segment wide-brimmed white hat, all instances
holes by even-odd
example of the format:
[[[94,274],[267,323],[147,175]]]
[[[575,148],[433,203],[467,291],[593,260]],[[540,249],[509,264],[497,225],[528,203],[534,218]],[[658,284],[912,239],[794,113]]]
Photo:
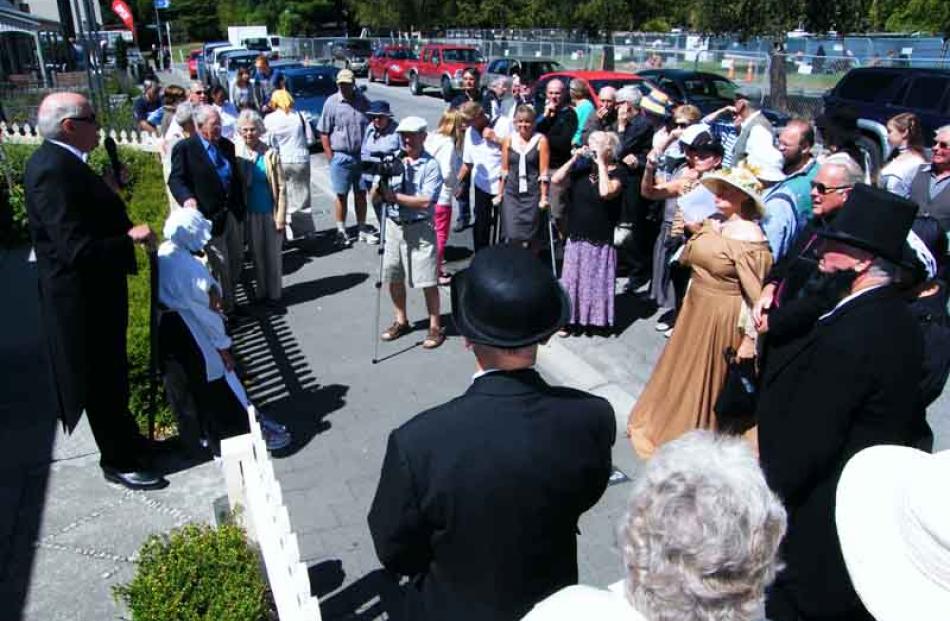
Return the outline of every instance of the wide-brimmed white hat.
[[[836,520],[841,549],[855,590],[868,610],[877,621],[946,621],[950,616],[950,496],[947,492],[947,482],[950,478],[950,450],[933,455],[907,447],[882,445],[868,448],[855,455],[845,467],[837,486]]]
[[[749,151],[748,155],[744,161],[744,165],[760,180],[767,183],[772,183],[784,181],[786,176],[783,170],[784,160],[782,153],[772,145],[761,145]]]
[[[756,177],[747,169],[741,166],[730,169],[725,169],[704,174],[700,181],[707,189],[716,194],[722,193],[722,186],[730,186],[739,190],[748,196],[753,202],[759,217],[764,217],[766,209],[761,196],[762,186]]]

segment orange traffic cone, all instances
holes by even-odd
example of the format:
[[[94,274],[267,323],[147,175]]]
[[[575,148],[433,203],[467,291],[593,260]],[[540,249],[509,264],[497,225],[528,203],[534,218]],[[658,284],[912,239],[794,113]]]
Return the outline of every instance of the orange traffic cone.
[[[728,72],[727,77],[731,80],[735,80],[736,75],[735,66],[735,60],[730,60],[728,66]]]
[[[753,82],[753,64],[751,61],[747,63],[745,78],[745,82]]]

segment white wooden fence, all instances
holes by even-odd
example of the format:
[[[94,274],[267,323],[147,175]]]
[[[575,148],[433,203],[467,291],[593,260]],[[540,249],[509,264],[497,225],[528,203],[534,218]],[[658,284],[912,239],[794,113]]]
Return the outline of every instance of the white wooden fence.
[[[262,553],[271,589],[281,621],[318,621],[322,620],[317,597],[312,596],[307,566],[301,562],[297,537],[291,528],[287,506],[283,504],[281,486],[275,475],[254,407],[248,406],[251,433],[225,439],[220,443],[229,500],[232,509],[240,507],[239,515],[250,538],[257,541]]]
[[[159,138],[154,134],[147,132],[120,130],[101,128],[99,132],[100,136],[100,143],[107,136],[111,136],[119,146],[127,147],[149,152],[159,152]],[[2,134],[2,141],[12,143],[37,144],[43,141],[37,129],[29,124],[5,123],[0,123],[0,134]]]

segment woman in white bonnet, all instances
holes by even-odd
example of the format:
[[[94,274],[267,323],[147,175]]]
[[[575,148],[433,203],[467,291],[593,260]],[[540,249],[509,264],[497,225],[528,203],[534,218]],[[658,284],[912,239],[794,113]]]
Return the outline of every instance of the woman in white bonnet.
[[[249,426],[246,411],[248,400],[242,385],[234,372],[235,365],[221,310],[221,288],[198,255],[211,237],[211,223],[195,209],[177,209],[167,218],[163,231],[165,240],[158,249],[158,299],[163,309],[159,323],[162,364],[170,400],[181,422],[183,438],[197,440],[218,455],[220,439],[248,432]],[[269,450],[284,448],[291,443],[290,435],[283,426],[261,417],[261,425]]]

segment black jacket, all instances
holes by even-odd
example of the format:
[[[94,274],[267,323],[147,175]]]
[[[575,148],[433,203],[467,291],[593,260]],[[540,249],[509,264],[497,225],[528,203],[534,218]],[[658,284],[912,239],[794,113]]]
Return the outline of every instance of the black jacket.
[[[220,153],[229,163],[232,171],[229,188],[223,185],[198,135],[194,135],[179,142],[173,147],[168,185],[176,201],[182,205],[188,198],[195,198],[198,203],[198,209],[213,224],[212,235],[220,235],[224,228],[227,212],[232,213],[239,221],[244,219],[245,207],[239,168],[235,159],[234,146],[229,140],[222,138],[216,143]]]
[[[24,182],[30,231],[36,254],[42,320],[55,382],[59,418],[69,430],[74,428],[89,398],[87,392],[87,373],[114,373],[116,390],[128,385],[126,373],[127,275],[137,271],[133,242],[127,233],[132,226],[122,201],[85,163],[62,147],[44,141],[26,163]],[[106,365],[98,364],[102,359],[119,362]]]
[[[576,537],[578,517],[597,502],[605,489],[611,469],[611,450],[617,427],[611,406],[604,400],[579,391],[548,386],[534,370],[495,372],[478,378],[463,396],[419,415],[391,433],[376,495],[368,518],[378,557],[388,570],[413,577],[408,596],[409,619],[441,621],[508,621],[520,618],[543,597],[577,581]]]
[[[783,499],[790,519],[781,554],[787,565],[775,584],[791,596],[802,613],[831,617],[858,604],[842,559],[835,524],[835,491],[842,468],[853,455],[869,446],[881,444],[912,445],[925,423],[918,396],[922,365],[922,341],[919,329],[900,293],[890,286],[867,292],[841,306],[830,317],[820,320],[811,332],[794,342],[794,350],[781,365],[771,365],[764,373],[757,412],[760,458],[769,486]]]
[[[571,155],[573,137],[578,127],[578,118],[574,110],[569,107],[563,107],[552,117],[543,116],[543,110],[536,126],[537,131],[546,136],[550,151],[550,166],[552,171],[557,169],[570,159]]]

